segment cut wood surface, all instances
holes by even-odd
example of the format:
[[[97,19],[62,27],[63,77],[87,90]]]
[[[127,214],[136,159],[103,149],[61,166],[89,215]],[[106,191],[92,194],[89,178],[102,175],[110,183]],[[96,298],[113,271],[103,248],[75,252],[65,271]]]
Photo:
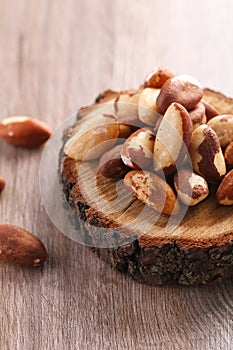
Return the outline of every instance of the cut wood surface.
[[[109,88],[121,90],[137,86],[142,83],[145,75],[156,65],[164,65],[177,73],[188,73],[198,78],[204,85],[233,97],[232,40],[233,24],[231,18],[233,3],[227,0],[220,1],[152,1],[64,0],[0,0],[0,70],[1,74],[0,95],[1,117],[16,115],[29,115],[47,122],[54,129],[81,106],[89,105],[99,93]],[[43,209],[38,182],[39,164],[43,150],[21,150],[0,141],[1,154],[0,161],[0,175],[6,177],[7,185],[0,198],[0,222],[21,226],[37,235],[47,247],[49,257],[43,268],[27,268],[0,263],[1,279],[1,292],[0,301],[1,319],[0,349],[88,349],[118,349],[167,349],[216,349],[231,350],[233,345],[232,329],[233,325],[233,284],[232,280],[211,286],[198,287],[154,287],[143,285],[120,273],[112,270],[87,248],[71,241],[55,229]]]
[[[66,156],[63,161],[62,172],[63,187],[68,202],[75,214],[87,223],[87,229],[84,233],[84,242],[96,248],[98,255],[115,268],[128,273],[141,282],[157,285],[174,282],[186,285],[207,284],[232,277],[233,261],[232,247],[233,233],[233,212],[232,207],[219,206],[215,197],[216,187],[211,186],[208,198],[197,206],[188,208],[183,206],[178,215],[173,216],[163,215],[145,205],[137,199],[125,188],[123,179],[113,180],[106,178],[100,174],[98,160],[86,161],[77,161]],[[82,114],[83,108],[78,114],[78,118],[73,127],[68,129],[65,134],[72,134],[87,124],[93,126],[100,109],[115,111],[115,101],[111,99],[112,103],[93,105],[90,111]],[[229,98],[218,92],[208,89],[204,93],[204,98],[210,102],[220,115],[233,112],[233,99]],[[103,93],[103,101],[107,100]],[[125,95],[119,94],[118,99]]]

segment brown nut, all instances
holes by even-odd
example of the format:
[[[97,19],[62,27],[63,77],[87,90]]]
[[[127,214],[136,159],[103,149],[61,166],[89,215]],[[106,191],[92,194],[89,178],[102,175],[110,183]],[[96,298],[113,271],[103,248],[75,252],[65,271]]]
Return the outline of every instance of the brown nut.
[[[4,189],[6,184],[5,180],[1,175],[0,177],[0,194]]]
[[[225,150],[224,156],[226,163],[229,167],[233,167],[233,142],[231,142],[227,147]]]
[[[135,131],[140,127],[142,127],[142,124],[138,117],[138,113],[137,110],[131,110],[117,115],[117,121],[119,124],[119,138],[127,138]]]
[[[193,108],[199,103],[203,96],[203,91],[198,81],[194,78],[188,75],[178,75],[166,81],[161,88],[160,94],[157,99],[157,108],[159,113],[164,114],[167,109],[171,103],[175,102],[179,103],[184,106],[187,110],[191,110]]]
[[[47,253],[45,248],[39,239],[27,231],[19,227],[11,225],[5,224],[0,224],[0,260],[10,263],[21,264],[19,265],[39,266],[43,264],[47,257]]]
[[[129,169],[126,167],[121,158],[121,155],[122,145],[118,145],[113,148],[102,155],[99,162],[99,171],[104,177],[111,178],[116,178],[124,176]]]
[[[214,117],[220,114],[218,112],[215,108],[215,107],[206,101],[205,100],[201,100],[201,101],[205,107],[205,113],[207,118],[207,122],[208,121]]]
[[[207,125],[203,124],[196,128],[193,132],[190,144],[189,151],[194,171],[205,178],[208,182],[213,183],[218,183],[225,174],[226,172],[226,167],[224,159],[219,140],[217,135],[213,129]]]
[[[215,117],[208,121],[207,125],[209,125],[216,133],[219,139],[221,146],[221,147],[225,148],[229,143],[233,141],[233,115],[220,115]]]
[[[177,192],[178,198],[179,198],[181,202],[188,206],[194,206],[205,199],[208,196],[209,192],[208,185],[205,179],[202,177],[196,174],[189,169],[187,168],[180,168],[174,178],[174,185]]]
[[[40,146],[50,138],[52,132],[48,125],[41,121],[29,117],[21,116],[14,116],[16,117],[11,117],[0,120],[0,136],[12,145],[17,146],[29,148],[35,148]]]
[[[233,169],[230,171],[229,171],[222,181],[218,189],[216,194],[217,202],[222,205],[226,205],[228,206],[233,205]]]
[[[189,145],[192,133],[192,123],[190,117],[188,113],[184,107],[177,103],[172,103],[167,110],[161,122],[158,130],[156,136],[154,146],[154,169],[156,172],[163,171],[165,175],[169,175],[174,171],[176,166],[182,161],[187,151],[187,147],[189,147]]]
[[[148,171],[138,170],[133,170],[126,174],[124,181],[125,187],[132,192],[135,197],[150,207],[161,213],[169,215],[175,215],[179,213],[180,207],[174,192],[167,182],[162,179],[158,176]]]
[[[151,126],[155,126],[157,120],[160,116],[161,115],[157,112],[157,108],[156,101],[158,96],[160,92],[160,89],[150,88],[146,88],[144,89],[143,89],[139,97],[138,106],[138,114],[139,118],[142,122]]]
[[[147,168],[150,164],[152,160],[153,153],[154,141],[155,137],[152,131],[146,128],[142,128],[133,133],[125,142],[122,149],[121,154],[121,158],[125,165],[131,168],[136,169],[142,169]]]
[[[76,130],[75,134],[65,143],[64,150],[65,154],[74,159],[79,160],[90,160],[95,159],[114,146],[117,140],[119,133],[119,126],[114,116],[105,114],[103,115],[98,115],[94,118],[89,118],[84,121]]]
[[[204,124],[207,122],[207,118],[206,117],[204,104],[201,102],[199,102],[193,109],[189,111],[189,113],[193,126],[194,129],[199,126],[199,125]]]
[[[165,81],[173,77],[174,77],[174,75],[171,71],[166,68],[161,67],[157,67],[155,70],[150,73],[149,74],[146,78],[146,80],[144,84],[145,87],[157,88],[161,88]]]

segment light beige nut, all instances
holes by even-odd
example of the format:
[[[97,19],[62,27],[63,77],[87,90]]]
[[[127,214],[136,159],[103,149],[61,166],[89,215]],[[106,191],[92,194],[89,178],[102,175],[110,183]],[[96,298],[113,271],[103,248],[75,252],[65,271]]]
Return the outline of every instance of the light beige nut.
[[[111,178],[116,178],[124,176],[129,169],[126,167],[121,158],[121,155],[122,145],[118,145],[113,148],[102,155],[99,162],[99,171],[104,177]]]
[[[117,115],[117,121],[119,124],[119,138],[127,138],[135,131],[139,128],[142,127],[142,124],[138,117],[138,113],[137,110],[131,110]]]
[[[205,113],[207,118],[207,122],[208,121],[214,117],[220,114],[218,112],[215,108],[215,107],[206,101],[204,100],[201,101],[205,107]]]
[[[154,144],[154,169],[156,172],[163,171],[165,175],[169,175],[171,173],[175,170],[176,165],[180,164],[184,157],[187,152],[189,145],[192,133],[192,123],[190,117],[188,113],[184,107],[177,103],[172,103],[167,110],[161,122],[157,132]]]
[[[0,136],[4,139],[11,144],[15,146],[30,148],[35,148],[40,146],[50,138],[52,132],[48,125],[45,123],[36,119],[25,116],[13,116],[15,117],[10,117],[0,120]]]
[[[132,192],[135,197],[150,207],[161,213],[169,215],[175,215],[179,213],[180,207],[174,192],[168,183],[157,175],[152,173],[148,171],[138,170],[133,170],[126,174],[124,181],[125,187]]]
[[[142,128],[133,133],[125,142],[122,149],[121,154],[121,158],[125,165],[131,168],[136,169],[143,169],[148,167],[152,162],[154,142],[155,137],[152,131],[146,128]]]
[[[157,103],[156,105],[157,98],[160,92],[160,89],[150,88],[147,88],[143,89],[139,97],[138,106],[138,115],[140,120],[144,123],[154,127],[158,118],[160,117],[160,115],[157,110]]]
[[[171,103],[175,102],[179,103],[184,106],[187,110],[191,110],[193,108],[199,103],[203,96],[203,91],[198,81],[194,78],[188,75],[182,74],[184,75],[179,75],[167,80],[163,85],[161,89],[160,93],[157,99],[157,109],[159,113],[164,114],[167,108],[169,107]]]
[[[84,121],[79,127],[75,129],[75,134],[65,143],[64,150],[65,154],[74,159],[79,160],[90,160],[95,159],[102,155],[105,152],[113,147],[117,141],[119,134],[119,126],[116,119],[114,115],[103,114],[105,115],[100,114],[95,116],[95,118],[89,118]]]
[[[225,148],[229,143],[233,141],[233,115],[219,115],[209,120],[207,124],[215,131],[219,139],[221,146],[221,147]]]
[[[43,264],[47,257],[47,253],[45,248],[41,241],[36,237],[27,231],[22,228],[15,226],[7,224],[0,224],[0,260],[10,263],[21,264],[19,265],[39,266]]]
[[[115,101],[115,112],[117,115],[121,113],[123,113],[127,111],[137,110],[138,106],[139,96],[141,91],[139,89],[137,92],[127,93],[125,94],[123,93],[118,96]]]
[[[194,108],[189,111],[189,113],[193,126],[194,129],[199,126],[199,125],[204,124],[208,121],[207,120],[205,112],[205,107],[203,103],[201,102],[199,102]]]
[[[224,156],[226,163],[229,167],[233,167],[233,142],[232,142],[226,147],[225,151]]]
[[[0,177],[0,194],[4,189],[6,184],[5,180],[1,175]]]
[[[208,185],[205,179],[199,175],[196,174],[189,169],[187,168],[180,168],[177,173],[174,177],[174,185],[177,192],[178,197],[182,203],[183,203],[188,206],[194,206],[201,202],[202,201],[208,196],[209,192]]]
[[[194,171],[198,174],[204,177],[208,182],[213,183],[218,183],[225,174],[226,172],[226,167],[224,158],[218,137],[214,130],[210,126],[203,124],[196,128],[193,132],[190,144],[189,151]]]
[[[169,70],[166,68],[161,67],[157,67],[154,71],[150,72],[146,78],[146,80],[144,84],[145,87],[157,88],[161,88],[162,86],[165,82],[167,80],[170,78],[174,77],[174,73],[173,73]]]
[[[217,201],[219,204],[228,206],[233,205],[233,169],[229,171],[222,181],[219,187],[218,188],[216,195]]]

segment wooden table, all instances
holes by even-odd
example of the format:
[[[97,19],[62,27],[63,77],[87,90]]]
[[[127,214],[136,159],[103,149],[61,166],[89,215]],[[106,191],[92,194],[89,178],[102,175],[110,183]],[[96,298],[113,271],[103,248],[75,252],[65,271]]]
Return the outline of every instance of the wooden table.
[[[206,86],[217,89],[233,97],[233,23],[232,19],[233,3],[228,0],[185,1],[91,0],[0,0],[0,117],[15,115],[30,115],[48,122],[54,129],[81,106],[92,102],[98,93],[110,87],[120,89],[137,86],[143,81],[145,74],[159,64],[167,66],[177,73],[189,73],[195,76]],[[7,186],[0,199],[0,216],[1,222],[19,225],[35,233],[46,245],[49,256],[44,268],[26,268],[0,263],[1,282],[0,305],[1,314],[0,327],[0,350],[63,349],[109,349],[113,350],[170,349],[233,349],[233,282],[198,288],[170,287],[153,287],[140,284],[123,275],[112,270],[102,262],[87,248],[71,241],[58,231],[49,220],[42,206],[38,181],[39,164],[43,149],[33,151],[14,148],[0,140],[0,172],[7,180]]]

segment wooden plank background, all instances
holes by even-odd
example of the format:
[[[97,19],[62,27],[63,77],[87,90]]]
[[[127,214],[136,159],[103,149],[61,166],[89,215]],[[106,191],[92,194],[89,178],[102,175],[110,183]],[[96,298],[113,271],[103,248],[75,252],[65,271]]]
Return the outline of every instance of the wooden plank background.
[[[0,0],[0,117],[15,115],[30,115],[48,122],[54,129],[80,106],[92,102],[98,93],[107,88],[122,88],[135,87],[143,81],[145,74],[158,64],[167,66],[178,73],[189,73],[197,77],[204,85],[233,96],[233,23],[232,19],[233,2],[229,0],[176,0],[146,1],[132,0]],[[0,140],[0,172],[7,180],[7,186],[0,199],[0,221],[22,226],[38,235],[47,246],[49,257],[44,268],[24,268],[0,263],[1,286],[0,301],[0,350],[28,349],[80,349],[84,350],[107,349],[117,350],[172,349],[233,349],[233,304],[232,281],[202,288],[154,287],[142,285],[119,273],[112,271],[85,247],[73,243],[54,228],[42,207],[38,182],[38,171],[42,150],[31,151],[16,149]]]

